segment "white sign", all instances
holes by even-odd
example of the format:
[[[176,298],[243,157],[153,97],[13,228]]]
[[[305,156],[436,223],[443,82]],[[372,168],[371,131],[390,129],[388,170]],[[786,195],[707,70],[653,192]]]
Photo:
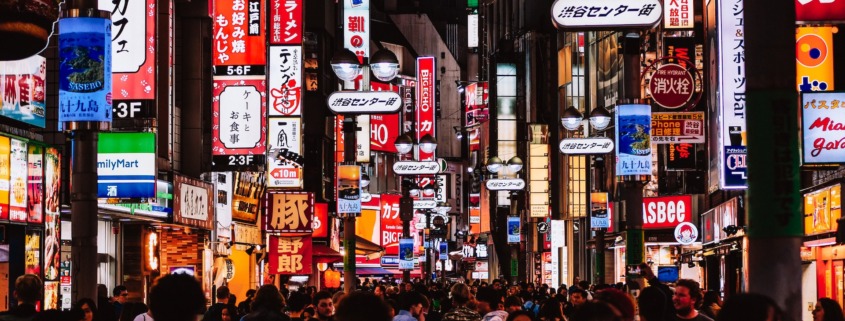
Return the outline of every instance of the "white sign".
[[[467,19],[468,41],[468,48],[474,48],[478,47],[479,43],[478,29],[479,25],[478,26],[479,21],[478,14],[470,14]]]
[[[697,228],[694,224],[687,222],[683,222],[676,226],[674,233],[675,238],[677,242],[683,245],[689,245],[695,242],[698,238],[698,232]]]
[[[614,144],[611,139],[603,137],[598,137],[594,138],[569,138],[561,140],[559,147],[561,153],[566,154],[604,154],[613,152],[614,148]]]
[[[470,216],[469,219],[469,223],[472,224],[479,224],[481,222],[480,217],[481,216]]]
[[[236,140],[224,139],[220,139],[225,148],[233,149],[246,148],[253,148],[259,144],[263,133],[260,129],[262,128],[262,94],[255,86],[249,85],[231,85],[225,87],[219,96],[220,116],[219,133],[219,137],[226,138],[236,134],[240,138]]]
[[[402,107],[402,100],[398,93],[390,91],[336,91],[329,96],[328,101],[329,109],[338,114],[366,114],[395,113]]]
[[[435,182],[437,189],[435,196],[435,201],[440,202],[447,202],[447,188],[446,184],[447,180],[447,175],[437,175],[435,178]]]
[[[300,187],[302,183],[302,165],[303,159],[301,155],[301,121],[299,117],[279,117],[275,118],[268,118],[268,135],[267,144],[268,150],[267,169],[268,173],[267,178],[267,187]]]
[[[720,172],[720,187],[724,189],[747,189],[747,169],[745,161],[747,146],[744,141],[746,129],[746,77],[744,59],[735,59],[735,57],[744,57],[744,10],[743,1],[717,1],[718,43],[719,86],[719,104],[721,108],[719,118],[721,127],[719,136],[721,144],[719,168]]]
[[[505,190],[523,190],[525,187],[525,183],[523,179],[516,178],[518,179],[491,179],[486,181],[485,184],[488,190],[494,191]]]
[[[802,156],[804,164],[820,164],[845,163],[845,114],[843,110],[845,106],[845,93],[837,92],[807,92],[802,94],[802,124],[803,148]]]
[[[565,29],[586,29],[605,28],[638,27],[650,28],[659,22],[663,10],[660,1],[656,0],[603,0],[599,2],[595,1],[573,0],[555,0],[551,10],[553,21],[558,28]]]
[[[344,7],[343,10],[344,15],[343,20],[343,26],[344,48],[348,49],[354,53],[359,57],[369,57],[370,37],[370,23],[369,6],[370,0],[343,0]]]
[[[399,161],[393,164],[393,169],[396,175],[419,175],[436,174],[440,172],[440,166],[438,162],[432,161],[416,162],[418,161]]]
[[[303,63],[302,50],[302,46],[270,46],[268,49],[269,61],[267,69],[269,73],[268,82],[268,90],[269,116],[297,116],[301,115],[303,91],[302,92],[303,84],[302,67]]]
[[[232,231],[231,227],[232,223],[232,191],[233,177],[231,172],[211,172],[212,177],[211,177],[215,187],[217,197],[215,199],[215,213],[217,236],[232,240]]]
[[[357,125],[360,129],[356,130],[356,162],[363,163],[370,163],[370,119],[369,115],[357,115],[356,118]]]
[[[664,11],[663,15],[664,27],[666,29],[691,29],[694,25],[693,3],[689,0],[666,0],[664,3]]]
[[[208,190],[204,188],[188,184],[181,184],[179,197],[182,205],[177,209],[180,211],[180,216],[184,219],[194,219],[202,222],[208,220],[209,211],[207,207],[208,205]]]
[[[112,73],[133,73],[138,72],[145,62],[146,54],[146,45],[147,41],[152,43],[155,39],[146,39],[147,20],[146,16],[147,14],[146,1],[125,1],[99,0],[99,6],[101,10],[105,10],[111,12],[112,28]],[[150,9],[150,15],[154,14],[157,11]],[[154,46],[150,46],[150,50],[153,50]]]
[[[413,201],[414,209],[432,209],[436,208],[437,201],[433,200],[415,200]]]

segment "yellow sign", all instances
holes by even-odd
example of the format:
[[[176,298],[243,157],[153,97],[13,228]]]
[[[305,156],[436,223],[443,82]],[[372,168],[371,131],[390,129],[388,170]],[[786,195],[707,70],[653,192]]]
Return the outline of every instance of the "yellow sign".
[[[9,219],[10,186],[10,180],[11,176],[10,169],[10,157],[11,151],[10,142],[10,138],[6,137],[0,136],[0,209],[2,209],[2,213],[0,213],[0,218],[5,219]]]
[[[831,91],[834,89],[833,52],[833,27],[798,27],[796,34],[796,70],[798,89],[799,92],[817,91]]]
[[[841,216],[841,185],[836,185],[828,187],[804,195],[804,217],[805,235],[810,235],[828,232],[837,230],[837,221]]]

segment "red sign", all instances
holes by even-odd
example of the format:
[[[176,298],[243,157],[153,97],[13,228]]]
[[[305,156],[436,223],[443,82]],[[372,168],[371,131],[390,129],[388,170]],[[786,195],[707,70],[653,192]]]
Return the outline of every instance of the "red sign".
[[[381,245],[385,250],[385,255],[398,255],[399,239],[402,235],[403,231],[399,208],[400,195],[390,194],[381,194],[379,213],[381,216]]]
[[[269,12],[270,18],[269,42],[273,45],[284,44],[302,44],[302,39],[303,11],[302,7],[303,5],[302,0],[270,0]]]
[[[268,211],[265,217],[265,230],[269,232],[292,233],[313,233],[311,220],[314,212],[314,200],[313,193],[295,192],[269,192],[267,195],[267,207]]]
[[[213,29],[213,66],[222,66],[264,65],[266,61],[263,9],[265,0],[241,0],[237,1],[227,0],[213,0],[214,2],[212,18],[214,22]]]
[[[312,255],[312,241],[311,236],[297,236],[289,237],[269,236],[269,257],[268,262],[270,274],[297,275],[306,275],[311,273]]]
[[[841,21],[845,20],[845,1],[840,0],[836,1],[832,0],[795,0],[796,21],[802,22],[819,21],[824,21],[828,22],[833,21]]]
[[[673,109],[683,107],[692,97],[694,93],[694,81],[689,71],[685,68],[676,64],[664,64],[657,68],[649,83],[649,90],[653,99],[657,104],[666,108]]]
[[[673,228],[682,222],[692,222],[692,197],[689,195],[682,195],[678,196],[648,197],[643,198],[643,229],[656,229]]]
[[[465,112],[466,116],[465,127],[470,127],[478,125],[488,120],[489,118],[488,104],[489,96],[488,82],[482,82],[478,83],[472,83],[466,86],[465,93]]]
[[[416,111],[416,139],[418,141],[427,134],[435,137],[435,61],[434,57],[419,57],[417,60],[417,77],[416,98],[417,102]],[[426,153],[421,150],[419,152],[419,161],[431,161],[435,159],[435,153]]]
[[[112,12],[113,29],[112,50],[112,85],[113,99],[117,100],[150,99],[155,99],[156,81],[155,63],[156,41],[156,24],[155,20],[157,11],[155,0],[148,0],[144,1],[111,1],[114,6],[106,6],[108,10]]]
[[[265,155],[265,128],[266,100],[264,94],[265,90],[265,81],[263,77],[257,78],[242,77],[235,79],[214,79],[213,84],[212,115],[212,155]]]
[[[324,238],[328,236],[328,227],[329,223],[328,216],[328,203],[314,203],[314,211],[311,224],[313,232],[312,233],[312,238]]]
[[[399,114],[385,114],[383,115],[370,115],[370,140],[371,150],[393,153],[397,153],[394,143],[399,135]]]

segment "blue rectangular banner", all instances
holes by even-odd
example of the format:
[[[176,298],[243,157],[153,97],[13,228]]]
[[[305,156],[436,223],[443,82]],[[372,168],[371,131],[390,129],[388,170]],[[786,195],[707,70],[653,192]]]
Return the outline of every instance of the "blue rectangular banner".
[[[102,18],[89,18],[63,18],[59,20],[59,112],[58,116],[60,122],[86,121],[105,122],[111,122],[112,118],[111,57],[111,20]]]
[[[442,260],[447,260],[448,258],[448,242],[444,240],[439,243],[439,259]]]
[[[401,238],[399,241],[399,270],[412,270],[414,267],[414,255],[413,250],[414,238]]]
[[[507,243],[519,243],[520,239],[520,231],[521,225],[520,218],[516,216],[508,216],[507,221]]]
[[[651,123],[651,109],[650,105],[642,104],[632,104],[628,105],[619,105],[616,109],[616,140],[617,144],[616,153],[617,160],[616,167],[616,176],[635,175],[651,175],[651,167],[652,163],[651,154],[651,139],[650,135]]]

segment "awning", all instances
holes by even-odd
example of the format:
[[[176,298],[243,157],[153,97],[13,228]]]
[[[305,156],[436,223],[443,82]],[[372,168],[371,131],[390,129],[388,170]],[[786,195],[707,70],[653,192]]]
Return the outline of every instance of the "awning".
[[[356,267],[356,275],[394,275],[394,273],[380,267]],[[341,272],[343,271],[343,267],[338,267],[337,270]]]
[[[334,263],[343,261],[343,256],[338,252],[325,245],[321,244],[312,244],[312,256],[313,262],[318,263]]]

